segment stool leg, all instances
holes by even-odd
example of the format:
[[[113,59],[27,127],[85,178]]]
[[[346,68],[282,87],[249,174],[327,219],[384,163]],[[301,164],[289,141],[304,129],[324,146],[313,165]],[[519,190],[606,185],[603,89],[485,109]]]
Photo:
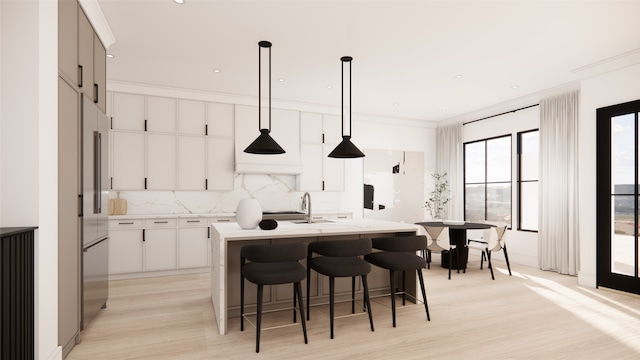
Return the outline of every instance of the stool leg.
[[[297,296],[298,296],[296,288],[296,284],[293,284],[293,322],[296,323],[297,321],[296,300]]]
[[[365,300],[367,307],[368,314],[372,331],[374,331],[374,328],[372,316],[372,312],[371,308],[369,295],[367,281],[367,277],[366,275],[362,275],[363,290],[364,292]]]
[[[405,288],[406,280],[405,271],[402,271],[402,303],[404,307],[406,304]]]
[[[390,285],[391,297],[392,317],[392,321],[393,327],[396,327],[396,323],[395,300],[396,293],[395,288],[396,284],[395,283],[395,271],[390,269],[389,271],[390,277]]]
[[[352,305],[352,314],[355,313],[355,285],[356,279],[354,275],[352,278],[352,291],[351,295]]]
[[[307,307],[306,319],[309,320],[310,320],[310,269],[311,268],[307,267],[307,275],[306,280],[307,278],[306,285],[307,295],[306,300],[307,298],[307,303],[306,307]]]
[[[423,275],[421,270],[420,268],[416,270],[418,275],[422,293],[424,304],[428,321],[430,321],[430,317],[428,307],[426,293],[424,284]]]
[[[335,282],[335,278],[331,276],[329,280],[330,280],[330,338],[333,339],[334,337],[334,300]]]
[[[256,332],[256,353],[259,353],[260,338],[261,322],[262,311],[263,295],[263,285],[258,285],[257,304],[257,309]]]
[[[450,281],[451,275],[452,259],[452,250],[450,247],[449,252],[449,263],[448,278]]]
[[[244,278],[241,274],[241,290],[241,304],[240,308],[241,320],[240,326],[241,324],[241,331],[244,331],[244,291],[245,289]]]
[[[306,323],[304,313],[304,307],[302,297],[302,293],[301,286],[300,282],[296,282],[294,285],[295,293],[297,293],[298,302],[298,306],[300,310],[300,317],[302,325],[304,337],[305,344],[309,343],[308,342],[306,326]]]
[[[490,270],[492,278],[492,280],[495,280],[494,275],[493,269],[492,267],[490,255],[491,253],[487,248],[487,252],[488,266]]]

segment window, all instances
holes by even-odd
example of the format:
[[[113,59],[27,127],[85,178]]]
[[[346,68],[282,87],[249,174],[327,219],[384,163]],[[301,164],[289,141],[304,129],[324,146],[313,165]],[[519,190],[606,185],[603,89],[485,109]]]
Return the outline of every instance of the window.
[[[519,198],[518,203],[518,217],[519,225],[517,229],[527,231],[538,231],[539,187],[538,188],[539,172],[539,130],[532,130],[518,133],[518,194]]]
[[[465,181],[464,204],[466,221],[482,221],[505,222],[511,227],[511,135],[477,141],[464,144],[464,177]]]

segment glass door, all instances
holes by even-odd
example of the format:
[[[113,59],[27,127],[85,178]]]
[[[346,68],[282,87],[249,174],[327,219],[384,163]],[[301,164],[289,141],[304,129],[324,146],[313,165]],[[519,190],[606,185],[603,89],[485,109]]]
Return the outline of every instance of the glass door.
[[[640,148],[639,144],[640,116],[640,100],[603,108],[597,109],[597,258],[597,285],[633,293],[640,294],[639,261],[640,199]]]

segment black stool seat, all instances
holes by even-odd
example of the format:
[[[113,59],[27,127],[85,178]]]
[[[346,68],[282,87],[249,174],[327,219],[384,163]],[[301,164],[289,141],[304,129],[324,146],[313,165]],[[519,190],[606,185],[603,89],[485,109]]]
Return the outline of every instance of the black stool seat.
[[[405,271],[410,270],[416,270],[421,288],[427,318],[430,322],[430,318],[427,301],[422,271],[427,265],[426,259],[415,254],[418,251],[424,251],[427,246],[427,240],[426,236],[397,236],[399,237],[375,238],[372,241],[372,247],[380,251],[365,255],[365,260],[379,267],[389,270],[390,278],[390,285],[392,309],[392,317],[393,327],[396,327],[396,313],[395,309],[396,283],[395,275],[397,270],[402,272],[402,286],[403,306],[405,303]]]
[[[301,286],[301,282],[306,276],[306,268],[297,261],[305,258],[307,254],[307,247],[304,242],[288,243],[265,245],[248,245],[241,248],[241,331],[244,331],[244,299],[245,279],[257,285],[256,334],[256,352],[259,353],[263,294],[264,285],[273,285],[289,283],[293,283],[294,322],[296,322],[295,306],[297,299],[299,308],[305,343],[308,343]]]
[[[273,263],[259,263],[255,262],[247,263],[242,269],[242,273],[246,279],[255,284],[269,285],[273,285],[298,282],[303,280],[306,276],[306,271],[305,267],[296,261],[291,262]]]
[[[387,269],[393,269],[399,271],[413,270],[426,267],[426,260],[414,254],[401,252],[397,253],[387,252],[375,252],[366,256],[365,259],[374,265]]]
[[[330,338],[333,339],[334,335],[335,277],[352,277],[352,313],[355,313],[355,280],[356,276],[360,276],[362,280],[364,301],[368,314],[372,332],[374,328],[368,292],[367,275],[371,270],[370,264],[360,257],[370,253],[372,249],[371,243],[371,239],[357,239],[353,240],[331,240],[311,242],[308,246],[307,261],[307,277],[310,277],[310,270],[313,269],[319,273],[329,277],[330,297]],[[307,280],[307,321],[310,317],[309,310],[310,282]],[[315,254],[319,256],[312,256]]]
[[[320,256],[312,259],[312,264],[311,268],[324,275],[329,276],[340,277],[361,276],[370,273],[371,269],[370,264],[357,257],[336,257]]]

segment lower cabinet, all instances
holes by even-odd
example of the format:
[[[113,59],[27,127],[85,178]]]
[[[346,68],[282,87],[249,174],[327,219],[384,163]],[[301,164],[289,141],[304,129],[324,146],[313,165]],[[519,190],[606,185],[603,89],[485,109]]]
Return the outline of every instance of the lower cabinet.
[[[210,266],[210,232],[209,225],[211,221],[229,221],[233,219],[219,218],[212,219],[203,217],[188,218],[137,219],[131,220],[109,220],[109,274],[131,274],[158,271],[167,271],[184,269],[205,268]]]

